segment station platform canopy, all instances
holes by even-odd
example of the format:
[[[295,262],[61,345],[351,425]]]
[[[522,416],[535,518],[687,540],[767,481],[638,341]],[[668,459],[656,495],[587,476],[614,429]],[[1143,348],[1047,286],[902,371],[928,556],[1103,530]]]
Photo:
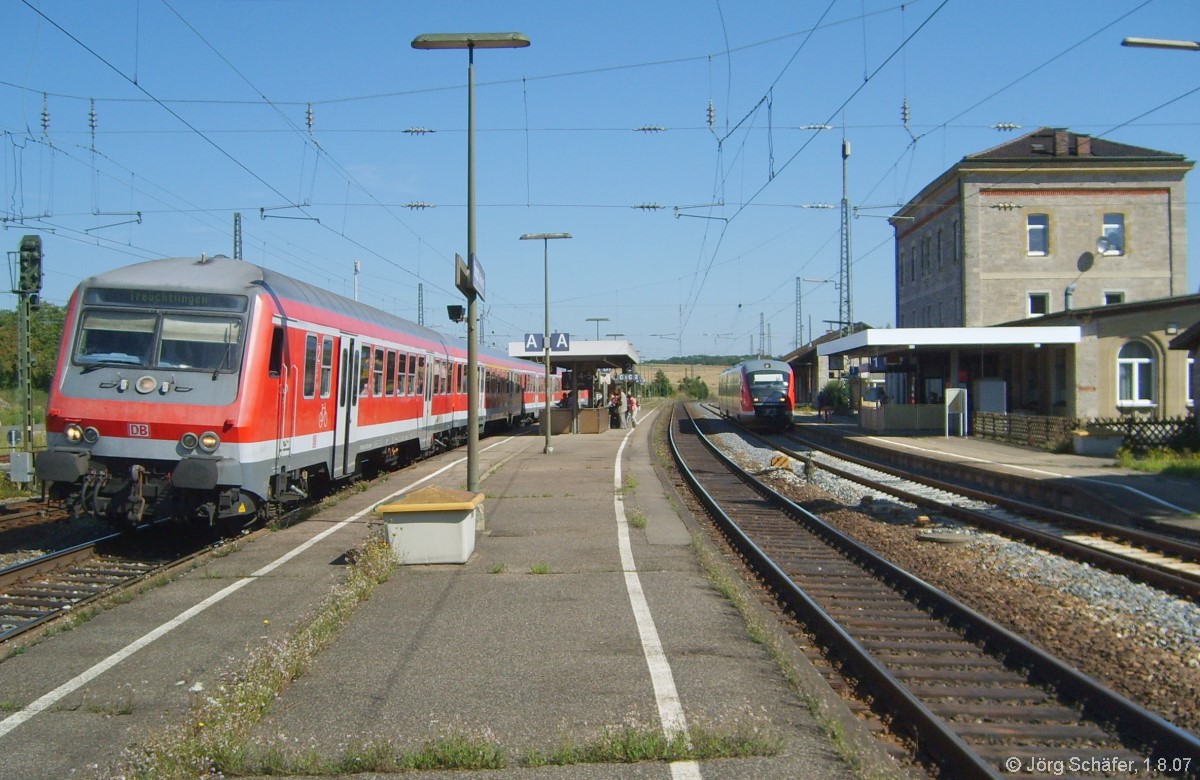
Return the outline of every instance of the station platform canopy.
[[[999,349],[1006,347],[1039,347],[1043,345],[1079,344],[1082,330],[1079,326],[996,326],[992,327],[907,328],[878,329],[870,328],[817,345],[819,356],[841,355],[863,357],[885,356],[913,350]]]
[[[628,340],[592,340],[570,339],[568,350],[552,350],[550,354],[551,367],[569,370],[582,374],[595,373],[602,369],[611,369],[621,372],[631,373],[639,361],[639,354]],[[527,342],[508,342],[508,353],[510,357],[526,359],[541,362],[544,357],[544,350],[527,349]]]

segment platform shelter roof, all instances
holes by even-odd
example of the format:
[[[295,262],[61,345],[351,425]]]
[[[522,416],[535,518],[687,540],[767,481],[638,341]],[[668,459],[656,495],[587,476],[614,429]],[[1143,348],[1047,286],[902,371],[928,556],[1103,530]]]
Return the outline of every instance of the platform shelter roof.
[[[979,348],[1034,347],[1051,344],[1078,344],[1081,339],[1081,328],[1077,326],[1054,326],[994,327],[964,327],[868,329],[818,345],[819,356],[845,355],[863,357],[873,357],[920,349],[962,349]]]
[[[561,368],[583,373],[592,373],[604,368],[612,369],[622,372],[631,372],[639,361],[639,354],[628,340],[591,340],[571,339],[567,350],[551,351],[550,360],[552,368]],[[526,341],[508,342],[508,353],[510,357],[528,359],[541,363],[545,351],[528,349]]]

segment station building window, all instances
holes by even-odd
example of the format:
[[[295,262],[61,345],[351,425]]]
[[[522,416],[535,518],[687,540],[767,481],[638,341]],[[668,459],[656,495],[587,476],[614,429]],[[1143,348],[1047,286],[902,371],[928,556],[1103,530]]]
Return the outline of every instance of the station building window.
[[[1129,341],[1119,350],[1117,362],[1118,406],[1153,406],[1154,401],[1156,361],[1153,350],[1145,343],[1138,341]]]
[[[1042,316],[1049,313],[1049,304],[1050,296],[1048,292],[1032,292],[1028,294],[1028,303],[1027,316],[1032,317]]]
[[[1049,254],[1049,217],[1045,214],[1030,214],[1027,219],[1027,254],[1031,256],[1045,256]]]
[[[1102,233],[1106,246],[1101,253],[1106,256],[1119,256],[1125,254],[1125,228],[1124,215],[1119,213],[1108,213],[1104,215]]]

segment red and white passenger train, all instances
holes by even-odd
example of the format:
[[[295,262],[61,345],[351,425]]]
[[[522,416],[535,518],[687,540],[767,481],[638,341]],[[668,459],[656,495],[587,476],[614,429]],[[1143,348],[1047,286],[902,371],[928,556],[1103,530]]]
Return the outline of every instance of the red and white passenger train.
[[[204,256],[148,261],[85,279],[71,296],[47,412],[48,449],[36,458],[37,477],[50,483],[50,494],[77,513],[92,512],[120,524],[136,524],[153,517],[197,518],[213,525],[235,528],[288,501],[327,491],[333,484],[406,463],[426,453],[466,441],[468,420],[467,349],[433,330],[247,262]],[[536,415],[548,403],[543,367],[482,348],[479,352],[480,426],[510,425]],[[549,394],[555,399],[559,381],[554,376]]]

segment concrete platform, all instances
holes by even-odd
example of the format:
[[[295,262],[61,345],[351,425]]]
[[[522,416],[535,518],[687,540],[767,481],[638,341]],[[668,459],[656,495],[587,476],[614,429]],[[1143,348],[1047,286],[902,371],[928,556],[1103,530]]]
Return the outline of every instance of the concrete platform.
[[[778,756],[673,764],[578,765],[452,774],[457,778],[841,778],[853,775],[810,710],[843,723],[844,739],[869,766],[888,766],[888,761],[801,658],[788,659],[796,689],[762,645],[748,638],[743,617],[704,575],[697,554],[707,549],[657,476],[650,445],[650,414],[636,430],[555,437],[553,455],[542,454],[543,438],[533,435],[483,440],[480,453],[486,527],[466,564],[401,566],[356,612],[349,627],[281,697],[254,733],[262,743],[301,745],[332,756],[349,741],[379,737],[408,748],[446,735],[488,739],[514,757],[529,749],[548,750],[629,726],[679,733],[758,726],[783,740]],[[422,485],[464,489],[465,461],[459,453],[419,464],[344,500],[303,525],[259,536],[223,556],[0,663],[0,766],[6,778],[106,777],[125,746],[185,717],[190,702],[206,695],[248,650],[281,638],[345,576],[346,553],[379,529],[371,508]]]

